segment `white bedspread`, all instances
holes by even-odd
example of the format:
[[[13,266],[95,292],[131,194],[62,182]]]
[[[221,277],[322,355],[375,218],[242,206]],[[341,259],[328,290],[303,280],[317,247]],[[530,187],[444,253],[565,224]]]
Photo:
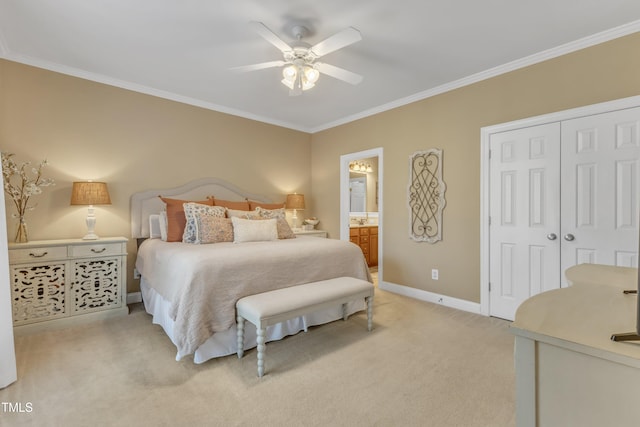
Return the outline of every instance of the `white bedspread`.
[[[271,290],[335,277],[348,276],[372,281],[360,248],[350,242],[312,237],[302,237],[271,242],[225,243],[202,245],[163,242],[158,239],[148,239],[139,247],[136,267],[148,283],[164,298],[171,303],[169,315],[175,322],[175,343],[178,348],[178,359],[192,353],[214,333],[229,329],[235,322],[235,304],[241,297]]]

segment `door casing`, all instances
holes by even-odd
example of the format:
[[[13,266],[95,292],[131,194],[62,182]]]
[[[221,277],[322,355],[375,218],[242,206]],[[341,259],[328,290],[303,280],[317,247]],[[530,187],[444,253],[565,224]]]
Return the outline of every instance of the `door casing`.
[[[378,274],[379,286],[383,287],[383,235],[384,187],[384,169],[383,148],[379,147],[363,151],[341,155],[340,160],[340,239],[349,241],[349,210],[350,202],[349,179],[349,163],[363,158],[378,157],[378,227],[379,231],[378,238],[378,256],[379,260],[378,269]]]

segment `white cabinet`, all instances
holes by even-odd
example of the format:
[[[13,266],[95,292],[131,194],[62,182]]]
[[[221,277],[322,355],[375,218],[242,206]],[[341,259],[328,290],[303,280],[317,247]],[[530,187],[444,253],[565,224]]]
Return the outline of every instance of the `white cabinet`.
[[[9,255],[13,322],[16,330],[38,329],[55,325],[64,325],[81,320],[109,317],[128,313],[126,302],[126,238],[116,237],[89,241],[76,239],[36,241],[20,244],[9,244]]]
[[[636,288],[637,268],[584,264],[569,269],[565,276],[574,286],[539,294],[523,303],[510,330],[515,336],[516,404],[516,425],[520,427],[551,426],[638,426],[637,400],[640,393],[640,347],[636,343],[615,342],[610,339],[612,334],[634,332],[636,317],[636,296],[624,294],[623,290]]]

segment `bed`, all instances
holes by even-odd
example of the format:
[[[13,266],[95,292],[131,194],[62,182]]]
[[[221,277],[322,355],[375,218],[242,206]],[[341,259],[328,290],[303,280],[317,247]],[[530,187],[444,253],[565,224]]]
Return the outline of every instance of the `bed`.
[[[263,196],[247,192],[221,179],[205,178],[175,188],[150,190],[134,194],[131,199],[131,216],[132,236],[140,241],[135,265],[141,276],[140,287],[145,309],[164,330],[177,349],[176,361],[192,355],[194,363],[202,363],[213,358],[237,353],[237,345],[235,319],[235,303],[240,298],[265,291],[343,276],[372,280],[360,248],[350,242],[312,237],[283,238],[264,241],[228,242],[201,244],[162,241],[156,230],[159,213],[166,207],[158,195],[179,200],[204,200],[208,197],[233,202],[252,201],[259,205],[268,206],[272,201]],[[267,341],[278,340],[308,328],[342,318],[342,307],[337,307],[303,316],[275,325],[267,330]],[[247,325],[245,332],[245,350],[256,346],[256,334],[254,325]],[[364,299],[349,303],[348,314],[365,309]],[[269,221],[250,221],[250,225],[265,224]]]

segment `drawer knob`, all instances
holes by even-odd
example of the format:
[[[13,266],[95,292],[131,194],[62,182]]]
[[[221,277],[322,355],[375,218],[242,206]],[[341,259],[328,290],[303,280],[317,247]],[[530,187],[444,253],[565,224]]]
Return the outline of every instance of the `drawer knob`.
[[[91,252],[96,253],[101,253],[105,251],[106,249],[107,248],[103,247],[99,249],[91,248]]]
[[[34,258],[40,258],[45,256],[49,253],[45,251],[39,254],[35,254],[37,253],[30,252],[29,255]]]

